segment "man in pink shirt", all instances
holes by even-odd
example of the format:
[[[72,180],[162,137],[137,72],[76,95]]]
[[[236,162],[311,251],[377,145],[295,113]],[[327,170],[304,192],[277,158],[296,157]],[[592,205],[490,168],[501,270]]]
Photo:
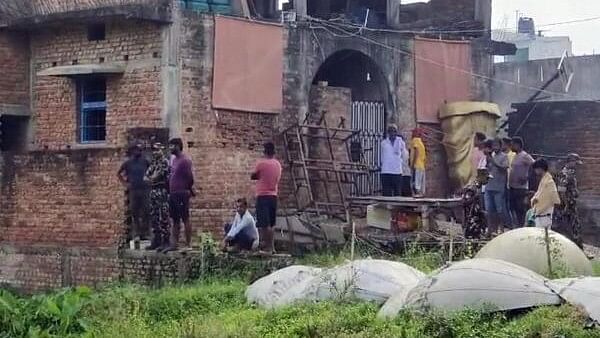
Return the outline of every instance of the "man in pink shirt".
[[[278,187],[282,172],[282,168],[280,162],[274,158],[275,152],[275,145],[271,142],[264,143],[264,158],[258,161],[251,179],[256,181],[256,212],[257,226],[259,233],[259,237],[261,240],[261,249],[270,253],[274,252],[274,231],[273,229],[276,224]]]

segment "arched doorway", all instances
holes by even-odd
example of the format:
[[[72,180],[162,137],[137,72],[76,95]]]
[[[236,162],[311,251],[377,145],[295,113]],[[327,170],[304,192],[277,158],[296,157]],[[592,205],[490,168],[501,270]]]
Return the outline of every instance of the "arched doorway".
[[[351,141],[361,145],[365,162],[374,168],[379,167],[380,149],[381,141],[385,133],[386,123],[386,108],[391,101],[386,79],[380,68],[370,57],[359,51],[353,50],[341,50],[328,57],[319,68],[313,80],[314,87],[324,83],[329,87],[340,87],[350,89],[351,97],[351,107],[347,127],[361,132]],[[374,173],[368,177],[360,177],[357,182],[358,190],[352,193],[358,195],[364,195],[370,193],[376,193],[380,191],[380,181],[378,173]]]

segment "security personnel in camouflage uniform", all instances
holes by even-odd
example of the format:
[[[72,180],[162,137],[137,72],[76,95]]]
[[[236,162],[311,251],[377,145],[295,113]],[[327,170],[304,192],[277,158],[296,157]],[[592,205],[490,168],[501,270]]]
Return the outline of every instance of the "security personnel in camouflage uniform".
[[[165,153],[165,148],[159,143],[153,144],[153,153],[152,160],[147,170],[144,180],[148,182],[151,186],[150,197],[150,218],[154,236],[151,245],[146,248],[146,250],[160,250],[169,246],[170,231],[169,224],[168,186],[169,176],[169,163]]]
[[[485,236],[487,229],[487,224],[485,212],[482,203],[482,187],[488,182],[489,178],[487,169],[479,169],[478,172],[477,177],[474,182],[465,187],[462,196],[464,208],[465,222],[464,229],[466,239],[480,239]]]
[[[555,179],[560,196],[561,204],[555,211],[555,221],[566,233],[567,237],[570,237],[580,248],[584,248],[581,236],[581,223],[577,208],[577,199],[579,195],[577,184],[576,171],[576,167],[583,163],[579,155],[572,153],[567,156],[567,160],[561,171],[556,175]]]

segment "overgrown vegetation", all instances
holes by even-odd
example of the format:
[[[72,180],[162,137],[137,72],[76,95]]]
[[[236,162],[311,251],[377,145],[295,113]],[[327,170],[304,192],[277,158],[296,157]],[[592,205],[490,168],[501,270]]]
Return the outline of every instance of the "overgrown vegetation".
[[[0,337],[128,337],[241,337],[245,338],[262,337],[529,337],[600,337],[600,330],[587,328],[587,317],[576,308],[569,306],[540,308],[524,314],[484,314],[474,311],[465,311],[448,316],[402,312],[394,321],[377,320],[378,306],[369,303],[333,301],[316,304],[301,304],[275,311],[264,310],[246,303],[244,293],[248,281],[246,274],[227,277],[220,276],[214,280],[206,280],[187,285],[175,285],[159,289],[153,289],[132,285],[116,285],[95,291],[84,288],[71,289],[44,295],[29,297],[18,297],[5,291],[0,291]],[[403,261],[427,272],[435,270],[445,262],[445,256],[437,252],[427,252],[412,246],[402,257],[387,257]],[[324,266],[339,264],[349,257],[347,252],[306,256],[300,263]],[[596,274],[600,276],[600,262],[594,264]],[[359,256],[371,255],[363,250],[358,250]]]

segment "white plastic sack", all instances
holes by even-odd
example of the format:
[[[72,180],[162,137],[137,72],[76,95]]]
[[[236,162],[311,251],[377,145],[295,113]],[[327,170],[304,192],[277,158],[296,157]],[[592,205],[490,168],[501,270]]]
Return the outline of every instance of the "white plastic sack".
[[[493,239],[479,251],[476,258],[489,258],[502,260],[516,264],[529,269],[540,274],[546,274],[548,271],[547,254],[544,238],[545,234],[544,229],[528,227],[512,230],[501,235]],[[554,270],[559,269],[571,277],[588,276],[592,274],[592,265],[582,250],[574,243],[564,236],[553,231],[550,231],[551,245],[551,257]]]
[[[455,311],[467,308],[475,308],[490,311],[501,311],[521,309],[545,305],[560,304],[560,298],[545,285],[545,279],[537,273],[511,263],[490,259],[472,259],[453,264],[441,270],[433,276],[423,280],[407,294],[400,293],[390,298],[379,313],[379,317],[393,317],[403,308],[422,310],[432,309],[438,311]]]
[[[248,301],[267,308],[274,308],[288,305],[303,297],[304,290],[311,280],[320,273],[323,269],[297,265],[284,268],[258,280],[248,287],[246,291],[246,296]]]
[[[582,277],[584,278],[561,279],[548,282],[548,286],[562,298],[567,302],[573,305],[581,307],[586,311],[590,318],[600,324],[600,278],[588,277]]]
[[[315,301],[346,298],[354,298],[381,303],[385,302],[390,296],[404,290],[413,288],[425,275],[421,272],[403,263],[383,260],[357,260],[340,266],[325,270],[311,281],[304,292],[304,298]]]

